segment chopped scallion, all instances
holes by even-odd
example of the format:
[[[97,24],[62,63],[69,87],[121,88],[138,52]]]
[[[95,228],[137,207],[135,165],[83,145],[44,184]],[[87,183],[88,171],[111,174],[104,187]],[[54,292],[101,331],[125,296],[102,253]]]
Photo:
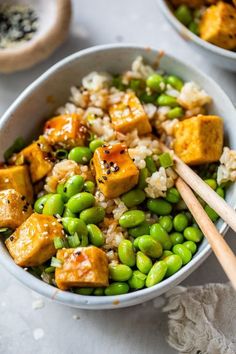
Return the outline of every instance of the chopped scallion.
[[[67,159],[68,155],[68,151],[64,149],[58,149],[55,154],[56,158],[60,160]]]
[[[20,152],[25,146],[26,145],[24,139],[22,137],[18,137],[14,142],[4,153],[4,157],[5,161],[8,161],[14,153]]]
[[[173,166],[173,160],[171,156],[168,152],[166,152],[162,154],[159,157],[159,161],[162,167],[167,168]]]
[[[47,274],[54,273],[55,271],[55,267],[51,266],[50,266],[46,268],[45,268],[44,272]]]
[[[56,249],[60,249],[66,246],[65,245],[65,244],[63,239],[59,237],[55,237],[53,241],[54,241],[54,246]]]
[[[51,267],[60,268],[62,267],[62,261],[56,258],[57,257],[52,257],[51,260]]]
[[[77,233],[73,234],[75,235],[69,236],[67,238],[68,244],[70,248],[75,248],[79,246],[80,245],[80,241],[79,237]]]

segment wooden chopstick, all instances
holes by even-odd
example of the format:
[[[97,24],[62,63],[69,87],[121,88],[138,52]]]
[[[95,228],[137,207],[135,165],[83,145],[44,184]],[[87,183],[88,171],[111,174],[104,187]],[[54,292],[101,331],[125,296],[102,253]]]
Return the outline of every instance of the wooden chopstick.
[[[222,236],[221,236],[213,222],[210,219],[203,208],[194,194],[187,184],[179,177],[176,182],[176,186],[178,190],[189,209],[200,228],[207,239],[210,245],[218,260],[232,284],[236,291],[236,257]]]
[[[177,173],[192,189],[195,192],[213,209],[214,209],[219,216],[236,232],[236,213],[234,209],[227,204],[225,200],[221,197],[210,187],[206,183],[187,165],[176,155],[174,153],[174,160],[175,164],[173,168]],[[161,149],[165,152],[171,152],[164,144],[160,143]]]

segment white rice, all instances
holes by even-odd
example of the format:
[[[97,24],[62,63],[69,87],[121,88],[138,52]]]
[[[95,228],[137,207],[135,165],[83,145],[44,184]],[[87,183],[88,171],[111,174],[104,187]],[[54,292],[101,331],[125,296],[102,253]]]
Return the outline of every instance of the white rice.
[[[187,109],[192,109],[196,107],[200,107],[205,105],[211,102],[211,98],[204,90],[199,88],[197,84],[193,82],[189,82],[185,83],[181,90],[180,94],[177,100],[179,104],[186,108]]]
[[[93,91],[97,91],[102,89],[108,86],[108,85],[111,81],[111,76],[107,73],[99,73],[94,71],[90,73],[82,79],[82,84],[84,88]]]
[[[113,210],[112,212],[114,217],[114,219],[119,220],[119,219],[123,214],[123,213],[127,211],[128,209],[125,204],[124,204],[120,198],[115,198],[114,201],[116,205],[116,206]]]
[[[175,182],[173,177],[167,174],[166,169],[162,167],[160,167],[158,171],[154,172],[151,176],[146,179],[146,181],[148,185],[145,189],[146,195],[152,198],[165,197],[167,189],[173,187]]]
[[[217,173],[217,182],[219,185],[223,183],[225,183],[229,181],[234,182],[236,181],[236,152],[235,150],[231,150],[227,147],[224,147],[222,155],[220,159],[221,164],[218,168]]]

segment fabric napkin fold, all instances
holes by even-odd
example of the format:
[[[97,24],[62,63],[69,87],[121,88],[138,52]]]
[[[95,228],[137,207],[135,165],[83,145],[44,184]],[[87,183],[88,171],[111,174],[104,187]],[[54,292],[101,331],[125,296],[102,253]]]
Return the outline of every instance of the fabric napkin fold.
[[[225,284],[209,284],[202,286],[195,286],[186,288],[180,286],[173,289],[166,294],[167,302],[163,310],[168,314],[168,320],[169,334],[167,340],[170,345],[180,353],[193,354],[236,354],[236,292],[229,283]]]

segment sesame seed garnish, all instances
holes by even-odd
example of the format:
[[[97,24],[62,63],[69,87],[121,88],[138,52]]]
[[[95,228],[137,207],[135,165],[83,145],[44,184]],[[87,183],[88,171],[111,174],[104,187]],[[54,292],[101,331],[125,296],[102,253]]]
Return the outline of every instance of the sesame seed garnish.
[[[105,155],[106,154],[110,154],[110,151],[108,150],[104,150]]]

